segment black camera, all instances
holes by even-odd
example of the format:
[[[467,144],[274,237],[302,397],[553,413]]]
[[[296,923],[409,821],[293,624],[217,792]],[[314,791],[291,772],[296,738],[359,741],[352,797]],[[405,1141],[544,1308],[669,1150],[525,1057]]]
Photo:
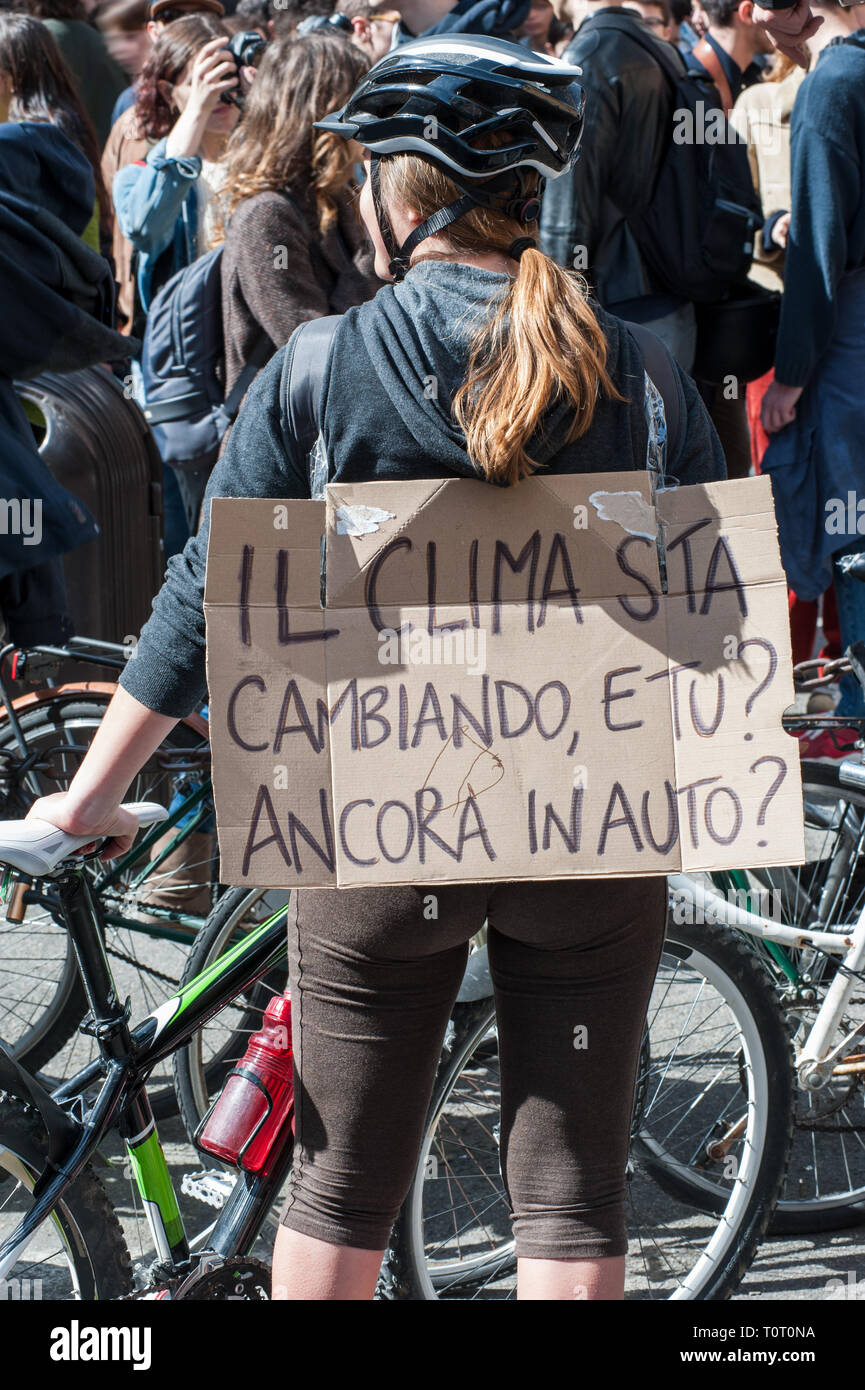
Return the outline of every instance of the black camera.
[[[235,33],[227,47],[227,52],[231,54],[236,66],[239,82],[242,67],[256,67],[260,64],[267,42],[257,30],[246,30]],[[243,107],[245,98],[239,88],[222,94],[220,100],[226,103]]]

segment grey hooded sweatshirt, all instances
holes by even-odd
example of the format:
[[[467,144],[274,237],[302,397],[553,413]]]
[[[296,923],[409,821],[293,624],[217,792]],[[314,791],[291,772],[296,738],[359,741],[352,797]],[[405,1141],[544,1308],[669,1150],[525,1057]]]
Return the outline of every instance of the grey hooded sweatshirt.
[[[437,479],[478,476],[466,452],[463,435],[451,417],[450,403],[465,375],[472,333],[508,284],[508,276],[453,262],[427,261],[413,268],[402,283],[383,287],[372,300],[343,314],[333,339],[323,381],[319,415],[331,482]],[[206,699],[203,599],[210,497],[310,498],[308,462],[291,432],[286,409],[284,369],[292,351],[291,340],[255,379],[207,488],[204,523],[180,556],[173,557],[136,651],[121,677],[121,685],[146,707],[169,716],[184,717]],[[600,398],[590,429],[575,443],[564,443],[570,417],[568,405],[553,405],[529,453],[551,473],[619,472],[645,467],[648,432],[644,406],[644,371],[641,350],[624,323],[594,306],[608,343],[607,369],[626,402]],[[667,458],[667,471],[687,485],[725,477],[721,445],[693,382],[673,363],[682,428]]]

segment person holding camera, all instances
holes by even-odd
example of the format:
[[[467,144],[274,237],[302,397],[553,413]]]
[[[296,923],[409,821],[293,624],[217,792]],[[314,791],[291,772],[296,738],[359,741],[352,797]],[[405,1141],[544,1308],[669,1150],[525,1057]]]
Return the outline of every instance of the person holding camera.
[[[381,284],[373,271],[374,252],[350,198],[359,151],[337,136],[313,129],[313,123],[344,104],[369,67],[360,50],[335,33],[321,30],[299,37],[281,38],[266,51],[242,121],[231,139],[227,153],[222,291],[227,393],[231,391],[247,361],[274,353],[304,320],[341,312],[372,297]]]
[[[113,181],[113,197],[119,229],[137,253],[136,285],[140,311],[145,315],[157,290],[175,273],[209,248],[218,219],[216,196],[224,184],[226,143],[239,119],[238,95],[241,73],[234,55],[228,50],[229,34],[222,22],[205,14],[177,20],[161,34],[139,81],[136,109],[141,134],[156,141],[145,157],[119,170]]]
[[[147,143],[113,175],[112,191],[116,217],[115,242],[130,247],[128,261],[118,261],[122,306],[132,336],[142,337],[145,317],[156,293],[168,280],[209,248],[219,216],[215,197],[223,184],[226,143],[239,118],[240,66],[228,46],[230,33],[216,17],[198,14],[178,19],[162,31],[138,82],[135,115],[138,139]],[[165,467],[163,471],[166,554],[177,553],[189,536],[206,477]],[[128,268],[135,276],[127,298],[123,295],[123,273]],[[133,378],[140,379],[137,363],[133,362]]]

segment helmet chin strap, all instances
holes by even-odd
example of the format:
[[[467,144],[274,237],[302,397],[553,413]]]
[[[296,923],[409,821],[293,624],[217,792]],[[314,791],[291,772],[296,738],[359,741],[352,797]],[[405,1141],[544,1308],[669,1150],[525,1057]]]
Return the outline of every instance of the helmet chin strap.
[[[389,271],[395,281],[402,281],[410,267],[411,253],[422,240],[435,235],[479,205],[478,200],[466,193],[450,204],[430,216],[416,227],[402,245],[398,246],[383,204],[380,185],[380,158],[373,153],[370,162],[370,181],[375,215],[389,258]]]

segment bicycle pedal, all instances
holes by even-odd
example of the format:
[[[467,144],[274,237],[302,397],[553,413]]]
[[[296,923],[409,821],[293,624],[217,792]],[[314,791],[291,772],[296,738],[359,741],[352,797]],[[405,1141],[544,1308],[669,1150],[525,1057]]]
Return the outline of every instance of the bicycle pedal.
[[[221,1209],[232,1192],[236,1181],[236,1176],[219,1169],[207,1170],[201,1169],[194,1172],[182,1175],[181,1192],[217,1209]]]

